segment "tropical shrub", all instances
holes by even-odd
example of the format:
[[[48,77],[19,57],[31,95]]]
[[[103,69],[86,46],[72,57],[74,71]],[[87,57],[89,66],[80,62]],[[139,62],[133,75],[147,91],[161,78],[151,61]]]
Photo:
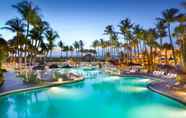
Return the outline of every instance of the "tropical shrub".
[[[2,69],[2,63],[6,60],[8,56],[7,43],[3,38],[0,38],[0,85],[1,87],[4,82],[3,75],[4,71],[5,72],[7,71],[4,69]]]
[[[31,72],[32,73],[25,73],[20,75],[21,78],[23,78],[23,81],[27,83],[29,83],[36,84],[41,82],[37,77],[37,75]]]
[[[180,75],[176,77],[176,81],[181,84],[185,84],[186,83],[186,79],[183,78],[185,78],[184,74],[183,76]]]
[[[3,85],[4,81],[3,77],[1,75],[0,77],[0,87]]]
[[[60,73],[56,71],[53,73],[53,80],[56,81],[61,77],[61,73]]]

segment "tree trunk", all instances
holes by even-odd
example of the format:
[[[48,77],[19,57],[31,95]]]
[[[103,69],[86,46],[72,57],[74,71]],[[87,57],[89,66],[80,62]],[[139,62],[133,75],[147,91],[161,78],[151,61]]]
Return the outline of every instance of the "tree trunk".
[[[140,58],[140,53],[139,44],[137,44],[137,59],[138,57],[137,62],[140,63],[141,63]]]
[[[50,59],[52,56],[52,50],[50,50]]]
[[[167,49],[165,49],[165,54],[166,66],[168,64],[168,60]]]
[[[66,57],[68,60],[68,51],[66,51]]]
[[[102,58],[104,58],[104,48],[102,46]]]
[[[61,59],[62,57],[62,48],[61,50]]]
[[[182,53],[182,60],[184,71],[185,73],[186,71],[186,34],[183,34],[183,41],[181,53]]]
[[[171,31],[170,24],[168,24],[168,33],[169,35],[170,43],[172,46],[172,50],[175,66],[177,63],[177,62],[175,54],[174,45],[172,39],[171,33],[170,29]]]
[[[160,51],[159,55],[160,53],[159,60],[159,64],[161,61],[162,55],[163,43],[161,36],[160,38]]]
[[[26,38],[27,42],[28,41],[29,29],[30,27],[29,22],[30,24],[29,19],[27,19],[27,25]],[[25,54],[24,59],[25,57],[24,61],[26,62],[24,62],[26,67],[27,59],[27,45],[25,43]]]

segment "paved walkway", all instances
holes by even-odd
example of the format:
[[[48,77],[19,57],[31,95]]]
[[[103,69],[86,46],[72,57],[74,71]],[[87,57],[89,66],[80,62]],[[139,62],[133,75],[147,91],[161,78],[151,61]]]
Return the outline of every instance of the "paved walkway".
[[[170,80],[161,78],[161,81],[159,82],[152,83],[148,85],[148,88],[155,92],[156,92],[163,95],[167,96],[176,100],[186,105],[186,88],[183,88],[173,87],[175,83],[175,80]],[[147,77],[154,78],[156,81],[158,77],[156,77],[152,75],[148,74],[149,75],[145,74],[137,73],[132,74],[128,73],[129,74],[125,73],[124,76],[128,75],[137,76]]]
[[[13,72],[8,72],[4,74],[5,83],[1,86],[3,87],[0,87],[0,93],[13,90],[17,89],[21,89],[35,86],[31,84],[27,84],[23,83],[23,81],[18,77],[15,76],[17,75]]]
[[[155,83],[152,83],[147,87],[154,91],[163,95],[170,97],[183,103],[184,104],[186,104],[186,89],[182,88],[175,88],[170,86],[173,86],[173,83],[167,82],[159,82]]]
[[[4,74],[5,82],[1,88],[0,86],[0,96],[2,95],[6,95],[11,93],[14,92],[24,91],[29,90],[36,89],[40,88],[47,87],[55,86],[69,83],[78,82],[84,80],[84,78],[80,78],[71,80],[63,81],[49,82],[45,82],[41,84],[37,85],[36,84],[32,84],[24,83],[18,76],[17,78],[14,72],[8,72]]]

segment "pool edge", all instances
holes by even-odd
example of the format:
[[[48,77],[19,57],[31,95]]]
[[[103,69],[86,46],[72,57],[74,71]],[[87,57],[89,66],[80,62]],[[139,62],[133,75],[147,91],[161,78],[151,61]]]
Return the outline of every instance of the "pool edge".
[[[167,97],[176,101],[186,106],[186,102],[182,100],[175,96],[169,94],[169,93],[161,91],[162,90],[158,90],[153,87],[152,86],[153,83],[151,83],[147,85],[147,88],[152,91],[161,95]]]
[[[4,92],[0,93],[0,97],[6,96],[12,94],[22,92],[34,90],[38,89],[51,87],[55,86],[59,86],[61,85],[74,83],[79,82],[84,80],[84,77],[83,79],[71,81],[60,83],[51,83],[47,85],[43,85],[34,87],[25,88],[23,89],[11,90],[7,92]],[[169,94],[165,92],[158,90],[151,86],[153,83],[154,82],[150,83],[146,86],[146,87],[151,91],[159,94],[163,96],[167,97],[176,101],[186,106],[186,102],[180,99],[175,96]],[[153,79],[157,79],[159,78],[149,77],[151,76],[138,75],[134,75],[130,74],[132,75],[120,75],[120,77],[137,77],[148,78]]]
[[[185,107],[186,105],[186,101],[182,100],[175,96],[171,95],[168,93],[164,92],[160,90],[158,90],[152,86],[153,82],[149,83],[146,87],[151,91],[161,95],[167,97],[180,103],[184,105]],[[156,80],[154,79],[158,80],[157,79],[161,80],[159,78],[153,77],[146,75],[136,75],[130,74],[128,75],[119,75],[122,77],[136,77],[149,78],[153,80]]]
[[[0,93],[0,97],[6,96],[12,94],[22,92],[34,90],[38,89],[51,87],[58,86],[66,84],[69,84],[83,81],[84,79],[85,78],[77,80],[71,81],[69,81],[61,83],[51,83],[46,85],[42,85],[26,88],[20,89],[12,90],[5,92]]]

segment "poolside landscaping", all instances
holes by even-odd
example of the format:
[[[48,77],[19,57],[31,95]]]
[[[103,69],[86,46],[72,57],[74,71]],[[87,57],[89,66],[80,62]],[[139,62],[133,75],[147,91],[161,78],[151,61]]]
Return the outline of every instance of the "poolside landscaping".
[[[59,81],[58,79],[54,81],[49,82],[45,81],[40,82],[33,84],[35,83],[25,83],[21,77],[16,77],[16,73],[12,72],[8,72],[3,75],[6,77],[4,77],[6,81],[5,81],[4,85],[0,88],[0,95],[4,95],[2,96],[16,92],[26,91],[35,89],[48,87],[55,86],[63,85],[64,84],[78,82],[84,79],[84,78],[75,79],[69,80],[64,81],[62,80]],[[158,79],[158,77],[146,74],[132,73],[116,75],[114,72],[114,74],[110,71],[104,71],[107,73],[111,75],[125,77],[129,76],[134,77],[136,77],[135,76],[148,78],[152,80],[152,82],[147,85],[147,89],[148,88],[153,91],[166,96],[174,99],[184,104],[186,104],[186,93],[185,95],[186,90],[182,87],[174,87],[174,83],[172,80]],[[83,67],[83,70],[88,71],[94,70],[96,68],[94,67]],[[66,72],[68,72],[67,70]]]
[[[89,46],[89,40],[77,40],[79,36],[84,36],[82,32],[78,34],[73,42],[67,43],[70,39],[63,39],[62,33],[57,32],[61,29],[47,22],[51,20],[43,16],[39,7],[36,3],[28,0],[23,0],[13,4],[12,8],[16,13],[15,17],[9,19],[0,27],[0,31],[4,31],[0,35],[0,118],[54,118],[86,118],[88,117],[93,118],[146,118],[186,118],[186,13],[185,15],[186,2],[180,3],[180,7],[164,9],[159,16],[154,17],[154,22],[148,27],[133,21],[129,18],[125,17],[118,22],[112,22],[116,25],[108,25],[102,30],[100,38],[95,38]],[[90,33],[92,38],[95,34]],[[51,13],[48,11],[46,15]],[[81,31],[80,29],[75,31]]]

